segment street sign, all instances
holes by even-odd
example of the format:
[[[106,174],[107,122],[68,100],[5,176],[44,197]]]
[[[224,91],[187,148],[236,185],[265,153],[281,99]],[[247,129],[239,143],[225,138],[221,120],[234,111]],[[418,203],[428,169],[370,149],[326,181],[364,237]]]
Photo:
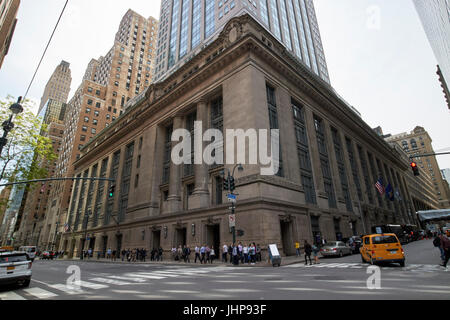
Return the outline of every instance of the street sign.
[[[235,215],[229,215],[229,222],[230,228],[236,227],[236,219]]]
[[[232,203],[236,203],[237,201],[237,196],[233,194],[228,194],[228,201]]]

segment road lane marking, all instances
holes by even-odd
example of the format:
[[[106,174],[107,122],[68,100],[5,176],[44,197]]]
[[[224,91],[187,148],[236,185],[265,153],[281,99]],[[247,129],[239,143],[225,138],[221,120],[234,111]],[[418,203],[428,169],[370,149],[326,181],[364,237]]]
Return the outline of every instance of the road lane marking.
[[[36,287],[36,288],[25,289],[24,291],[29,294],[40,299],[46,299],[51,298],[59,296],[58,295],[43,289],[39,288]]]
[[[137,282],[142,283],[147,282],[146,280],[139,278],[128,276],[107,276],[108,278],[121,280]]]
[[[50,288],[62,291],[69,295],[77,295],[85,293],[83,290],[75,288],[74,286],[69,286],[62,284],[58,284],[54,285],[49,285]]]
[[[7,301],[13,301],[26,300],[26,299],[19,295],[14,292],[7,292],[5,293],[0,293],[0,300]]]
[[[131,277],[140,278],[156,280],[166,279],[167,277],[158,276],[154,275],[142,274],[125,274],[126,277]],[[146,280],[142,281],[140,282],[146,282],[144,281]]]
[[[93,278],[88,280],[98,282],[105,283],[115,285],[123,286],[128,285],[132,285],[133,283],[126,282],[117,280],[102,278]]]
[[[92,283],[85,281],[80,281],[80,286],[83,287],[96,290],[101,289],[105,289],[110,287],[106,285]]]

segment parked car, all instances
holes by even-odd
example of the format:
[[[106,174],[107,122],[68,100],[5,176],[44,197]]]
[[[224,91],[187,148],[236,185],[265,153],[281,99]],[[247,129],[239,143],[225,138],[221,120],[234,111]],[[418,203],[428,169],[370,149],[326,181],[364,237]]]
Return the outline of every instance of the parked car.
[[[351,248],[352,248],[352,253],[355,254],[359,254],[362,243],[362,239],[361,238],[357,236],[350,237],[353,241],[352,245],[350,245],[350,239],[348,239],[345,244]]]
[[[54,258],[54,253],[52,252],[47,251],[43,252],[42,256],[42,260],[53,260]]]
[[[0,286],[6,285],[17,284],[21,284],[25,287],[29,287],[32,275],[32,262],[28,260],[27,254],[23,252],[10,252],[0,252]]]
[[[400,242],[398,238],[395,234],[376,234],[363,237],[363,244],[361,250],[360,250],[363,263],[369,263],[373,265],[383,263],[399,263],[401,267],[405,267],[406,257],[404,251]]]
[[[25,252],[27,255],[29,260],[32,260],[30,261],[34,262],[36,256],[37,248],[34,246],[22,246],[24,247],[20,247],[19,250],[21,252]]]
[[[333,242],[328,242],[321,248],[320,252],[324,257],[335,256],[343,257],[345,255],[351,255],[352,253],[352,249],[343,242],[341,241],[335,241]]]

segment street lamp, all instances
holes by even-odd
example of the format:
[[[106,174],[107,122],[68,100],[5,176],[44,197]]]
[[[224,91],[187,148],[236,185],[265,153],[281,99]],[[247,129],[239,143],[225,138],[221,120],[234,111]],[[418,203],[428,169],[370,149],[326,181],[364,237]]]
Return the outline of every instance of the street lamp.
[[[14,129],[14,125],[12,121],[14,116],[19,114],[23,112],[24,108],[20,104],[22,97],[19,97],[18,102],[12,105],[11,105],[10,109],[12,113],[10,116],[9,120],[5,121],[2,125],[4,133],[3,132],[3,137],[0,138],[0,156],[1,156],[3,149],[4,145],[5,147],[8,141],[6,136]]]
[[[235,165],[231,173],[229,169],[227,169],[228,173],[228,175],[226,179],[225,176],[225,171],[222,171],[221,174],[223,178],[225,183],[224,188],[225,190],[230,191],[230,195],[234,195],[235,185],[235,180],[234,176],[236,168],[240,172],[244,171],[242,164],[238,164],[236,165]],[[235,224],[232,228],[231,226],[233,237],[233,245],[235,245],[236,241],[236,228]],[[235,219],[235,201],[232,201],[231,212],[232,215]],[[236,219],[233,220],[236,221]]]

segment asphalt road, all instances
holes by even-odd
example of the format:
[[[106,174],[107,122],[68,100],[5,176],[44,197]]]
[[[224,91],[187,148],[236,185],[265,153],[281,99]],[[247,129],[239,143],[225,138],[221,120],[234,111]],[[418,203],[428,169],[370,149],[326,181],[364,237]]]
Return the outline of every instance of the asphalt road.
[[[336,259],[332,258],[322,259],[320,265],[306,266],[300,263],[279,268],[184,265],[177,264],[169,265],[141,264],[137,265],[72,261],[36,261],[33,266],[33,278],[30,288],[3,288],[0,292],[0,300],[37,300],[41,299],[58,300],[217,300],[342,300],[352,299],[365,300],[417,299],[444,300],[450,299],[450,273],[439,267],[439,250],[434,248],[431,240],[417,242],[404,246],[407,257],[407,264],[405,268],[394,265],[383,266],[380,270],[380,289],[369,289],[367,283],[372,274],[368,272],[369,265],[362,264],[360,254]],[[67,274],[68,268],[76,269],[80,270],[80,287],[67,286],[67,281],[73,274],[73,270]]]

